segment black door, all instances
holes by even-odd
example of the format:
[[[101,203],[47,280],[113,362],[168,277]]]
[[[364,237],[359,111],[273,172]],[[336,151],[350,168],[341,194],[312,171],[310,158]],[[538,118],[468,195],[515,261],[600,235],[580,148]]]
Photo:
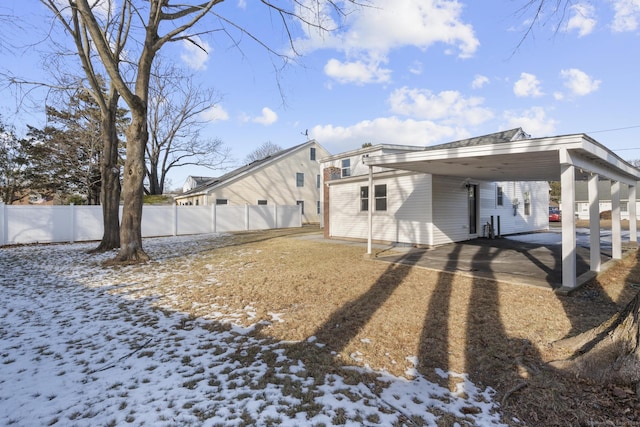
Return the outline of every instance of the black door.
[[[477,234],[477,197],[478,185],[468,185],[468,201],[469,223],[469,234]]]

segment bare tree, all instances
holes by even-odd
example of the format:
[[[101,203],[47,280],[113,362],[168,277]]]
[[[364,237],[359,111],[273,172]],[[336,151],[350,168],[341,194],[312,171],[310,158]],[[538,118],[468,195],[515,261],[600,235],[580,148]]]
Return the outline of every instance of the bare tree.
[[[245,159],[245,163],[248,164],[258,160],[261,160],[265,158],[278,152],[284,149],[280,146],[270,141],[266,141],[259,146],[254,150],[247,155]]]
[[[223,167],[229,157],[229,148],[225,147],[221,140],[201,137],[201,132],[206,124],[203,114],[219,102],[221,97],[212,90],[200,87],[195,84],[192,74],[188,74],[173,65],[164,66],[163,61],[155,61],[150,83],[149,114],[149,140],[146,146],[148,188],[145,190],[150,194],[163,194],[167,175],[171,169],[191,165],[202,166],[214,169]]]
[[[85,22],[71,0],[65,9],[62,2],[55,0],[40,0],[51,11],[55,19],[59,21],[71,39],[83,70],[89,94],[100,108],[101,134],[101,148],[102,152],[100,165],[101,179],[101,193],[100,197],[103,213],[103,237],[95,252],[101,252],[121,247],[119,213],[121,192],[119,154],[118,150],[119,142],[117,125],[120,95],[114,83],[109,79],[100,59],[95,54],[95,45],[90,36]],[[119,68],[123,54],[129,28],[121,24],[119,16],[114,14],[110,7],[112,2],[106,2],[109,6],[108,10],[103,11],[105,31],[103,35],[107,39],[114,57],[112,67]],[[77,82],[75,87],[85,87],[84,82]]]
[[[131,113],[131,122],[126,132],[126,155],[123,191],[124,204],[120,233],[120,250],[113,262],[135,262],[149,259],[142,247],[141,226],[145,171],[145,154],[149,133],[148,123],[149,91],[153,60],[163,46],[170,42],[189,41],[197,45],[199,36],[218,31],[230,36],[232,30],[237,31],[258,43],[274,55],[284,57],[245,28],[212,10],[224,0],[209,0],[198,2],[185,1],[173,4],[170,0],[122,0],[117,7],[115,2],[98,2],[89,4],[88,0],[68,0],[69,10],[55,15],[60,19],[70,15],[90,44],[82,47],[97,53],[113,87],[126,103]],[[266,8],[264,13],[272,13],[277,16],[293,46],[293,22],[301,22],[307,26],[323,30],[323,12],[329,9],[341,14],[345,13],[338,4],[331,0],[295,1],[288,5],[282,6],[270,0],[261,0],[260,5]],[[121,59],[125,54],[133,66],[127,69],[130,74],[121,68]],[[56,0],[41,0],[55,10]],[[347,0],[347,4],[356,4],[357,0]],[[126,41],[131,41],[125,52],[124,45]],[[212,18],[215,22],[207,22],[206,17]],[[138,30],[135,37],[129,33]],[[203,29],[195,28],[200,22]]]

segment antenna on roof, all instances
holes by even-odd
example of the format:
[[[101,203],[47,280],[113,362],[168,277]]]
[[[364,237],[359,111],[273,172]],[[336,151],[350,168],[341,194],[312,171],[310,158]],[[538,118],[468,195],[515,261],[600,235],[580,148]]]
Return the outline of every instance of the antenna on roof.
[[[303,134],[308,140],[308,129],[306,129],[305,132],[301,132],[302,136]]]

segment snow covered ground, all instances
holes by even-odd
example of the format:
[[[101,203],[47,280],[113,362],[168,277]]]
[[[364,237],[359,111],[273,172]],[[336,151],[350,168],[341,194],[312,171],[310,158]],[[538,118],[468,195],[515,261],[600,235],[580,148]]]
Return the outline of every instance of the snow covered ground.
[[[560,227],[553,227],[547,232],[532,233],[515,235],[504,236],[508,239],[535,244],[548,245],[562,245],[562,236]],[[576,245],[584,247],[590,247],[590,230],[587,228],[576,228]],[[612,231],[609,229],[600,229],[600,239],[601,249],[611,249],[612,243]],[[621,235],[622,241],[629,241],[629,230],[622,230]]]
[[[348,369],[341,373],[326,373],[320,378],[311,375],[315,370],[286,354],[288,343],[269,341],[253,333],[256,325],[246,328],[233,323],[234,313],[225,314],[224,307],[212,307],[210,316],[198,319],[176,311],[162,298],[164,306],[158,307],[159,297],[138,297],[136,292],[128,291],[136,286],[148,286],[172,273],[162,268],[163,260],[182,256],[187,264],[191,257],[207,255],[193,250],[200,242],[216,240],[215,234],[195,237],[168,238],[145,240],[145,248],[154,260],[153,266],[101,267],[100,262],[114,254],[95,256],[84,253],[94,244],[26,246],[0,249],[0,425],[110,426],[131,425],[176,426],[207,425],[436,425],[438,418],[445,417],[458,425],[501,426],[497,403],[492,400],[492,390],[480,390],[462,374],[440,372],[461,379],[454,392],[430,382],[415,372],[407,372],[412,380],[390,376],[383,372],[373,373],[387,384],[382,388],[354,380]],[[302,345],[318,349],[323,345],[311,337]],[[288,321],[274,313],[274,321]]]

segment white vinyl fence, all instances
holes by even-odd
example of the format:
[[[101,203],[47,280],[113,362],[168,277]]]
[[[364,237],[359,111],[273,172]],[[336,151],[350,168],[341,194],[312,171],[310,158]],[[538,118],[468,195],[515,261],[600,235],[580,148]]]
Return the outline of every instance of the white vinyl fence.
[[[239,231],[298,227],[302,226],[301,206],[277,206],[273,205],[243,206],[214,205],[208,206],[165,206],[143,205],[142,237],[156,237]],[[101,240],[103,233],[102,206],[40,206],[24,205],[16,206],[0,203],[0,245],[88,241]]]

